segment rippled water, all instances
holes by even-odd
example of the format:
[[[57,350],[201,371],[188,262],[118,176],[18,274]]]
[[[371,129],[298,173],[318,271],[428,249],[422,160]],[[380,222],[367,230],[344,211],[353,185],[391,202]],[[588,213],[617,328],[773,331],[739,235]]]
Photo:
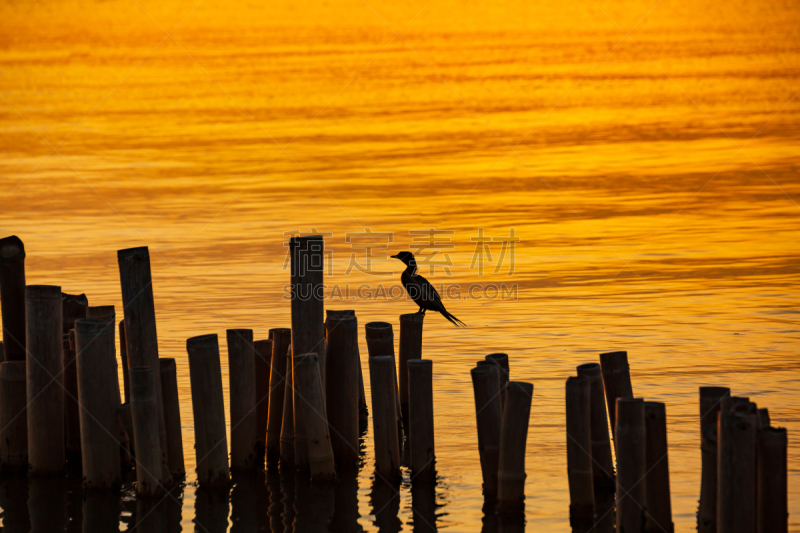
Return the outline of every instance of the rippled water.
[[[398,282],[401,263],[378,256],[371,267],[388,275],[346,274],[352,255],[364,266],[367,252],[349,232],[393,232],[373,255],[416,248],[409,231],[448,230],[437,237],[434,260],[451,261],[451,277],[440,266],[429,279],[461,290],[445,303],[470,328],[458,331],[437,315],[426,319],[423,351],[434,363],[437,463],[440,479],[433,512],[429,495],[418,495],[413,507],[435,513],[438,529],[479,532],[483,515],[470,367],[488,352],[509,352],[513,378],[535,383],[528,444],[526,513],[529,531],[569,531],[563,384],[579,363],[596,361],[603,350],[628,349],[635,394],[667,403],[674,522],[678,531],[693,531],[700,479],[698,386],[723,384],[769,408],[774,424],[789,428],[791,443],[800,418],[798,386],[798,211],[800,140],[800,13],[795,3],[691,2],[685,0],[487,3],[350,1],[236,5],[210,0],[3,3],[0,13],[0,230],[26,241],[28,283],[61,285],[66,293],[87,293],[91,305],[121,304],[116,249],[150,246],[161,357],[177,358],[187,469],[194,470],[193,430],[185,340],[197,334],[220,333],[226,387],[225,328],[253,328],[257,339],[290,322],[288,302],[283,297],[286,232],[329,232],[330,286],[369,284],[373,295],[329,302],[327,308],[355,308],[361,325],[371,320],[393,321],[416,308],[408,301],[383,298],[376,288]],[[382,496],[371,499],[372,441],[367,433],[365,465],[356,482],[337,492],[337,507],[368,531],[412,524],[412,496],[407,485],[375,523]],[[181,507],[162,510],[165,521],[200,531],[224,531],[228,506],[188,486]],[[256,515],[263,526],[271,493],[241,483],[230,520],[245,531]],[[502,243],[491,243],[483,276],[473,264],[479,227],[490,237],[520,237],[496,274]],[[791,529],[800,532],[800,456],[789,447]],[[517,298],[469,297],[472,284],[517,286]],[[4,503],[4,526],[23,525],[24,506]],[[299,510],[302,520],[330,503],[331,494],[312,494],[312,511]],[[126,502],[122,522],[136,521],[136,504]],[[30,487],[32,511],[43,494]]]

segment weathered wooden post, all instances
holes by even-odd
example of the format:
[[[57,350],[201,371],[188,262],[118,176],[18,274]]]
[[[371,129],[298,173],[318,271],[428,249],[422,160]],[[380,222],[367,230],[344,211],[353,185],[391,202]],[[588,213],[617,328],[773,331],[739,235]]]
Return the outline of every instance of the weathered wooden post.
[[[645,504],[646,490],[644,477],[646,473],[646,438],[644,401],[640,398],[619,397],[616,401],[616,423],[617,477],[617,532],[644,532],[645,522]]]
[[[2,319],[4,350],[5,361],[26,360],[26,286],[24,261],[26,257],[23,242],[17,236],[11,236],[0,239],[0,310],[2,310]]]
[[[666,410],[665,404],[658,402],[644,401],[646,446],[646,478],[643,482],[645,486],[645,500],[644,505],[647,511],[646,532],[651,533],[663,532],[674,533],[671,510],[671,497],[669,477],[667,435]]]
[[[284,393],[285,391],[280,440],[280,460],[281,468],[295,468],[294,416],[293,365],[290,345],[287,355],[287,360]]]
[[[68,341],[64,342],[62,352],[62,359],[63,371],[62,375],[65,429],[65,456],[71,472],[81,474],[81,444],[80,411],[78,396],[78,380],[76,358],[76,346],[75,329],[70,329],[67,335]],[[74,328],[74,319],[70,325]]]
[[[611,426],[615,440],[616,414],[616,400],[619,398],[632,398],[633,396],[630,373],[626,351],[618,351],[600,354],[600,360]]]
[[[757,418],[755,414],[724,410],[719,413],[717,437],[718,449],[717,533],[725,533],[751,532],[756,530],[756,462]]]
[[[152,497],[161,494],[163,487],[161,446],[159,441],[158,420],[158,404],[155,380],[155,371],[150,367],[134,367],[129,370],[131,388],[131,406],[136,454],[135,458],[137,483],[137,497]]]
[[[510,378],[510,373],[509,358],[507,354],[503,353],[492,353],[485,357],[485,361],[494,361],[499,365],[500,375],[501,406],[505,406],[505,387]]]
[[[373,425],[376,466],[378,473],[386,479],[392,481],[399,479],[400,473],[400,462],[399,441],[397,431],[397,402],[393,392],[397,390],[392,384],[396,384],[394,364],[394,357],[390,355],[376,356],[369,357],[371,388]]]
[[[130,388],[129,379],[127,349],[124,320],[119,321],[119,332],[120,354],[121,365],[123,377],[124,397],[124,403],[130,402]]]
[[[483,492],[487,499],[492,500],[496,497],[498,483],[497,479],[500,448],[500,440],[503,409],[501,403],[499,386],[500,382],[498,364],[476,366],[471,372],[474,393],[479,451],[483,481]]]
[[[31,285],[26,288],[26,342],[27,350],[26,371],[28,452],[31,475],[57,475],[63,471],[65,462],[64,414],[63,391],[61,380],[62,364],[62,308],[60,287]]]
[[[409,391],[408,402],[409,433],[408,438],[411,453],[410,464],[413,475],[413,481],[420,483],[429,483],[435,481],[434,411],[433,407],[432,374],[432,361],[417,358],[407,360],[408,387]]]
[[[408,361],[422,358],[422,340],[424,316],[420,313],[400,314],[399,366],[399,393],[400,403],[404,425],[407,425],[409,414],[409,392],[408,387],[409,379],[408,374],[409,372]]]
[[[187,342],[195,431],[195,445],[198,482],[203,487],[228,486],[230,478],[228,463],[228,454],[219,348],[217,334],[212,334],[189,338]]]
[[[266,447],[266,457],[268,462],[274,462],[280,458],[281,442],[281,428],[283,419],[285,390],[287,378],[287,356],[291,341],[291,330],[287,328],[276,328],[271,330],[272,338],[272,362],[270,374],[269,403],[269,411],[267,424]]]
[[[730,389],[726,387],[700,387],[701,453],[702,465],[701,486],[698,515],[698,533],[716,533],[717,501],[717,420],[721,407],[722,399],[730,397]]]
[[[526,476],[525,465],[525,454],[533,390],[533,385],[529,383],[509,381],[505,389],[506,401],[503,410],[498,471],[498,511],[508,515],[518,514],[524,507],[524,489]]]
[[[568,476],[570,495],[570,515],[572,527],[580,527],[592,522],[594,515],[594,493],[593,472],[591,450],[591,383],[587,378],[571,377],[566,380],[566,415]]]
[[[253,469],[256,463],[257,421],[255,361],[253,338],[253,331],[248,329],[228,329],[227,334],[231,425],[231,452],[230,467],[232,471]]]
[[[168,446],[168,453],[170,473],[175,482],[185,477],[185,467],[182,436],[179,395],[178,391],[176,362],[174,358],[159,358],[161,376],[162,394],[164,404],[165,418]]]
[[[402,411],[400,400],[398,385],[398,377],[394,347],[394,342],[392,325],[386,322],[370,322],[365,325],[365,333],[368,349],[368,357],[379,356],[391,356],[394,370],[393,375],[394,383],[392,387],[396,405],[395,410],[397,415],[398,435],[399,442],[402,443],[403,435],[403,428]]]
[[[304,354],[295,358],[294,369],[295,399],[300,399],[295,406],[302,412],[301,418],[306,427],[306,432],[308,447],[309,464],[312,481],[330,481],[336,479],[334,453],[331,445],[325,401],[318,358],[316,354]]]
[[[70,330],[74,329],[74,324],[77,319],[83,318],[87,318],[88,304],[88,300],[85,294],[76,295],[72,294],[62,293],[62,324],[63,326],[62,333],[66,335]]]
[[[256,388],[256,410],[257,414],[255,454],[256,452],[256,466],[260,468],[264,465],[266,445],[266,438],[269,410],[269,387],[271,376],[272,348],[273,339],[254,341],[255,368]],[[272,335],[272,329],[269,334]]]
[[[26,361],[5,361],[0,364],[0,472],[26,472],[28,465],[28,448],[26,400]]]
[[[592,461],[594,489],[596,503],[603,498],[600,493],[613,494],[615,490],[614,470],[609,431],[609,425],[606,408],[601,368],[599,363],[588,363],[577,366],[578,377],[586,378],[590,384],[590,425]]]
[[[758,428],[760,429],[769,428],[771,424],[770,416],[769,413],[768,408],[758,408]]]
[[[360,364],[358,357],[358,331],[355,316],[332,315],[328,313],[326,328],[328,362],[326,370],[327,374],[326,402],[330,435],[334,456],[339,467],[345,469],[357,467],[359,458],[359,394],[358,371]]]
[[[118,250],[118,259],[124,314],[128,364],[128,368],[143,367],[152,368],[155,381],[159,438],[163,460],[161,479],[168,482],[169,470],[167,440],[164,414],[160,368],[158,361],[159,354],[149,251],[147,247]]]
[[[117,420],[120,401],[117,367],[115,355],[115,324],[112,319],[79,319],[75,322],[76,356],[80,409],[80,423],[83,476],[87,488],[108,489],[118,487],[121,483],[120,457]]]
[[[0,362],[4,362],[5,360],[4,348],[3,341],[0,341]]]
[[[788,529],[787,472],[787,433],[785,428],[776,428],[769,427],[758,430],[757,459],[758,472],[757,505],[757,533],[786,533]]]
[[[112,305],[104,305],[100,306],[88,306],[86,309],[86,318],[93,319],[111,321],[116,326],[115,322],[116,318],[115,313],[115,307]]]
[[[364,383],[363,378],[363,373],[361,363],[360,352],[357,347],[358,361],[359,405],[359,421],[360,425],[367,425],[369,413],[366,400]],[[356,328],[357,326],[357,319],[354,310],[326,310],[326,321],[332,317],[350,316],[356,320]]]

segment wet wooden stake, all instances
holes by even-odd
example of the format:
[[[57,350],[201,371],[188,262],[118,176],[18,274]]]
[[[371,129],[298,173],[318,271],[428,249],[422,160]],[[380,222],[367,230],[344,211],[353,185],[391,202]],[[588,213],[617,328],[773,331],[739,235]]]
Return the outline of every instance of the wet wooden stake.
[[[424,315],[420,313],[400,314],[399,367],[399,394],[401,410],[404,424],[407,424],[409,415],[409,391],[408,387],[409,379],[408,361],[413,360],[417,360],[422,358],[422,342]]]
[[[785,428],[775,428],[767,427],[759,430],[758,434],[757,455],[758,466],[757,533],[786,533],[788,529],[787,472],[787,433]]]
[[[256,410],[257,414],[256,435],[256,467],[262,467],[265,459],[266,439],[269,411],[269,385],[271,377],[272,347],[273,339],[264,340],[254,341],[255,368],[256,388]],[[271,336],[273,330],[269,330]]]
[[[591,383],[588,378],[571,377],[566,380],[566,418],[567,440],[567,461],[570,496],[570,515],[572,527],[579,527],[591,522],[594,516],[594,490],[591,448]]]
[[[312,481],[331,481],[336,479],[334,453],[331,445],[326,408],[318,357],[316,354],[304,354],[295,358],[294,373],[295,399],[299,400],[295,406],[302,414],[301,419],[305,425],[308,448],[309,465]]]
[[[403,433],[402,407],[401,406],[398,385],[396,361],[394,347],[394,341],[392,325],[386,322],[370,322],[365,325],[365,333],[368,350],[368,357],[381,356],[391,356],[393,361],[392,365],[393,369],[393,381],[390,385],[394,395],[396,405],[395,409],[397,416],[398,434],[399,442],[402,443]]]
[[[646,438],[644,401],[640,398],[619,397],[616,401],[616,432],[617,468],[617,532],[644,532],[645,521],[644,512],[646,489],[644,479],[646,472]]]
[[[0,472],[26,472],[28,467],[28,454],[26,398],[26,376],[25,361],[8,361],[0,363]]]
[[[248,329],[228,329],[227,334],[229,379],[231,430],[231,450],[230,467],[231,471],[253,469],[256,463],[257,421],[256,394],[255,360],[253,338],[253,331]]]
[[[124,398],[124,404],[130,401],[129,369],[127,353],[127,348],[125,332],[124,320],[119,322],[119,332],[120,354],[122,372],[123,376]]]
[[[330,436],[336,463],[340,468],[347,469],[357,467],[359,458],[359,394],[358,371],[360,364],[358,357],[358,331],[355,316],[333,316],[329,313],[326,321],[327,353],[328,352],[326,402]]]
[[[187,342],[195,431],[195,445],[198,483],[202,486],[212,487],[227,486],[230,479],[222,381],[219,348],[217,334],[189,338]]]
[[[0,309],[2,313],[3,340],[5,361],[26,360],[26,308],[25,252],[23,242],[17,236],[11,236],[0,239]]]
[[[80,411],[80,426],[83,475],[85,487],[95,489],[110,489],[118,487],[122,483],[118,434],[118,411],[120,404],[117,365],[115,354],[115,324],[114,319],[78,319],[75,323],[76,357]]]
[[[718,454],[717,533],[725,533],[752,532],[756,530],[756,463],[757,415],[731,411],[720,411],[718,419]]]
[[[518,514],[524,507],[525,495],[524,491],[526,475],[525,464],[525,454],[533,390],[533,385],[529,383],[510,381],[505,388],[506,403],[503,409],[498,470],[498,512],[505,514]]]
[[[141,367],[148,367],[153,369],[157,399],[157,413],[160,445],[163,459],[162,471],[162,479],[168,481],[169,471],[166,429],[164,415],[160,369],[158,361],[159,354],[149,251],[147,247],[118,250],[118,259],[124,315],[128,363],[128,368]]]
[[[174,358],[161,358],[159,361],[160,365],[162,394],[164,404],[166,431],[167,433],[169,462],[170,472],[174,482],[185,477],[185,466],[183,448],[179,395],[178,391],[176,362]]]
[[[394,357],[390,355],[376,356],[369,357],[371,388],[373,427],[376,467],[377,472],[387,480],[392,482],[400,479],[400,462],[399,441],[397,431],[397,405],[396,398],[393,394],[395,380]]]
[[[287,328],[276,328],[272,330],[272,363],[270,371],[269,406],[266,440],[266,457],[268,462],[274,462],[280,458],[281,448],[281,428],[283,420],[284,404],[287,368],[287,356],[291,341],[291,330]]]
[[[280,462],[281,468],[295,468],[294,417],[293,367],[290,346],[287,353],[287,362],[285,384],[284,393],[285,391],[282,419],[282,424],[280,438]]]
[[[726,387],[700,387],[701,454],[702,465],[701,476],[701,485],[698,515],[698,533],[716,533],[717,505],[717,419],[723,399],[730,397],[730,389]]]
[[[434,430],[434,416],[432,382],[432,361],[415,358],[408,361],[407,365],[409,396],[408,401],[409,415],[408,439],[410,447],[410,464],[413,475],[412,480],[416,483],[430,483],[435,481],[435,453]]]
[[[31,475],[58,475],[63,471],[65,462],[64,412],[63,391],[61,380],[63,343],[62,338],[62,308],[60,287],[31,285],[26,288],[26,343],[27,349],[26,372],[27,381],[26,392],[28,401],[27,414],[28,449]]]
[[[590,384],[590,415],[593,479],[595,496],[597,500],[600,492],[615,493],[614,469],[609,432],[609,428],[600,363],[587,363],[577,367],[578,376],[587,379]]]
[[[358,360],[359,406],[359,419],[360,425],[365,425],[368,421],[369,413],[366,400],[361,361],[360,355],[360,351],[357,346]],[[357,319],[354,310],[326,310],[326,320],[332,317],[350,316],[356,320],[356,328],[357,326]]]
[[[497,496],[497,478],[500,448],[499,450],[503,410],[500,397],[500,370],[497,364],[478,365],[471,370],[475,404],[479,452],[483,479],[483,492],[487,499],[492,500]]]
[[[129,370],[131,389],[131,406],[136,454],[135,459],[135,464],[137,483],[137,497],[153,497],[161,494],[163,489],[161,445],[159,441],[158,420],[158,408],[154,370],[150,367],[134,367]]]
[[[606,397],[612,432],[615,436],[616,418],[616,400],[619,398],[632,398],[633,396],[628,360],[626,351],[619,351],[600,354],[600,360]]]
[[[68,333],[68,342],[63,345],[62,356],[63,371],[62,376],[65,429],[65,445],[66,459],[74,473],[80,473],[81,451],[80,410],[78,396],[78,380],[76,358],[76,345],[75,332],[72,328]],[[74,320],[71,325],[74,327]]]
[[[674,533],[674,526],[672,521],[667,438],[666,407],[664,403],[647,401],[644,404],[645,413],[646,459],[645,500],[644,504],[647,511],[646,532],[651,533]]]
[[[505,387],[510,378],[510,368],[508,355],[504,353],[492,353],[485,357],[485,361],[494,361],[499,365],[500,375],[499,373],[500,381],[501,401],[501,405],[505,406]]]

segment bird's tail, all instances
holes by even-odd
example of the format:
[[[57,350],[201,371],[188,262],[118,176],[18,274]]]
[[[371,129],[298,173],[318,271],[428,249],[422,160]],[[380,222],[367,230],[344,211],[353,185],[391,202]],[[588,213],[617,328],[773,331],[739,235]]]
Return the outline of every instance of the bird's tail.
[[[453,315],[445,310],[444,309],[441,313],[444,317],[454,325],[457,327],[467,327],[465,323],[464,323]]]

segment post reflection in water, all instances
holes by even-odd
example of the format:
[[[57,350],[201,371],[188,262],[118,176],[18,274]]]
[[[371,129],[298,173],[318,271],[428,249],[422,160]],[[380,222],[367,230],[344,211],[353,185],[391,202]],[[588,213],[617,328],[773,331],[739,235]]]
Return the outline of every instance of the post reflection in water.
[[[259,531],[269,531],[269,517],[266,511],[269,505],[270,497],[264,477],[261,473],[251,472],[235,472],[233,476],[233,488],[231,492],[231,533],[253,533]]]
[[[414,533],[428,533],[438,531],[436,524],[436,497],[435,484],[431,483],[416,483],[412,482],[411,493],[412,499],[413,529]]]
[[[374,522],[380,533],[394,533],[399,532],[402,528],[402,524],[398,516],[400,506],[399,483],[392,483],[386,480],[376,472],[374,476],[371,495],[371,501],[372,513],[374,517]]]
[[[345,472],[340,475],[339,480],[335,488],[335,506],[329,529],[330,533],[358,533],[364,530],[358,522],[359,515],[358,502],[358,481],[356,472],[350,473]]]
[[[217,488],[211,489],[201,488],[197,488],[195,495],[195,533],[225,533],[228,529],[229,501],[230,489],[226,488]]]
[[[281,490],[281,476],[276,472],[268,470],[265,481],[269,494],[269,504],[268,513],[269,525],[266,530],[275,533],[281,533],[284,529],[282,520],[283,508],[283,494]]]
[[[295,491],[295,477],[291,471],[286,472],[281,472],[280,478],[280,488],[283,495],[282,501],[283,507],[283,513],[282,517],[283,523],[283,531],[286,533],[292,533],[294,530],[294,523],[295,513],[294,509]],[[280,531],[280,528],[273,531]]]
[[[55,477],[29,477],[28,510],[30,518],[30,533],[49,533],[66,530],[67,515],[65,502],[66,496],[66,478]]]
[[[0,478],[0,508],[2,508],[3,528],[3,533],[28,533],[31,529],[31,524],[29,519],[27,503],[28,497],[28,485],[27,478],[17,475],[11,475]]]
[[[83,522],[81,531],[84,533],[118,533],[120,530],[121,496],[118,492],[112,491],[98,491],[90,490],[85,493],[83,499],[82,514]]]

